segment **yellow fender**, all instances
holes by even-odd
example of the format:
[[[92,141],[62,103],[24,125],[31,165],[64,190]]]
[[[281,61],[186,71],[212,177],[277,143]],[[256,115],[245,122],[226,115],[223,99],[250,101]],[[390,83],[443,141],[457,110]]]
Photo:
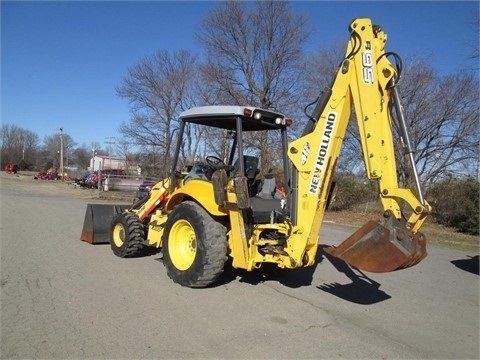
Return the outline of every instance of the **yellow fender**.
[[[207,212],[213,216],[224,216],[228,215],[228,211],[215,203],[213,184],[209,181],[198,179],[192,179],[185,184],[179,189],[173,192],[170,196],[166,205],[166,209],[169,213],[174,207],[186,199],[192,199],[202,206]]]

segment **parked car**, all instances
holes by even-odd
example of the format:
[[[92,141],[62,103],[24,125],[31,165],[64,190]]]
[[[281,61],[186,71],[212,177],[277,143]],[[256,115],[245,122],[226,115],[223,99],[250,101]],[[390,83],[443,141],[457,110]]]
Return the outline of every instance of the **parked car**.
[[[147,196],[148,196],[152,188],[156,183],[155,181],[150,180],[146,180],[140,185],[139,185],[138,189],[136,192],[136,197],[139,201]]]
[[[98,172],[90,172],[85,174],[80,178],[75,180],[76,183],[82,187],[89,188],[98,188],[98,179],[99,177]],[[104,169],[100,170],[100,176],[102,180],[109,178],[126,178],[127,175],[124,169],[117,169],[111,168],[113,169]]]
[[[85,184],[87,188],[98,188],[98,179],[99,177],[97,173],[91,173],[85,180]]]
[[[6,164],[4,168],[5,172],[9,173],[13,173],[13,174],[17,173],[18,169],[18,166],[15,164],[9,163],[7,164]]]
[[[78,185],[82,187],[85,187],[85,180],[92,174],[89,172],[87,172],[83,174],[82,173],[81,177],[77,178],[74,179],[74,182]]]
[[[34,178],[34,179],[49,180],[56,180],[59,178],[58,171],[56,167],[52,167],[46,171],[39,171],[35,177]]]

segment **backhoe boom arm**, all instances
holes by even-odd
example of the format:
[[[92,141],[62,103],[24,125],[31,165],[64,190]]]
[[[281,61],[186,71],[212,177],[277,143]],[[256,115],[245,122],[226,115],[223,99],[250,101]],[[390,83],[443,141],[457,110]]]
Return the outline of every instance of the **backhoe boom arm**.
[[[388,54],[384,49],[387,37],[380,27],[372,25],[370,19],[356,19],[350,24],[351,36],[344,59],[330,89],[321,97],[313,115],[302,136],[290,144],[288,155],[295,168],[292,187],[294,202],[292,221],[300,230],[309,232],[305,245],[307,249],[318,242],[318,235],[323,217],[335,167],[343,142],[351,115],[352,105],[355,109],[367,177],[378,182],[380,199],[384,208],[385,224],[380,226],[380,231],[373,229],[361,229],[351,242],[357,246],[367,238],[371,240],[373,232],[377,238],[383,238],[390,243],[408,237],[413,244],[394,244],[409,257],[413,251],[416,258],[422,258],[427,254],[423,247],[417,250],[419,239],[424,244],[424,237],[416,235],[430,211],[430,205],[424,200],[417,173],[396,83],[399,76],[397,68],[388,60]],[[416,189],[399,188],[395,160],[392,120],[398,120],[403,144],[409,157],[416,184]],[[382,263],[381,268],[367,266],[369,271],[392,271],[391,267]],[[411,209],[411,213],[406,220],[402,211],[405,204]],[[354,261],[354,266],[361,267],[365,259]],[[372,247],[363,257],[374,256]],[[406,267],[398,261],[395,261],[395,268]],[[393,106],[396,118],[392,113]],[[381,240],[378,247],[382,247]]]

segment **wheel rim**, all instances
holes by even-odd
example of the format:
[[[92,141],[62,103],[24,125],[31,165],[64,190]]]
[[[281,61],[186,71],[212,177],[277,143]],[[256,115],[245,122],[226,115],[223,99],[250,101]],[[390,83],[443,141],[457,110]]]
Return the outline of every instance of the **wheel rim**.
[[[116,223],[113,230],[113,240],[114,244],[118,247],[120,247],[124,244],[125,238],[125,231],[124,226],[120,223]]]
[[[195,231],[189,222],[185,220],[178,220],[172,227],[170,233],[168,247],[171,260],[176,268],[182,271],[186,270],[191,267],[195,259],[197,246]]]

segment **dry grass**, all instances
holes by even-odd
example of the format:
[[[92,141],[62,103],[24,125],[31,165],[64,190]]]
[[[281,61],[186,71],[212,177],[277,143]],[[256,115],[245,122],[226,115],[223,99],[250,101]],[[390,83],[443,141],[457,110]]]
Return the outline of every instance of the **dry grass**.
[[[421,232],[426,236],[428,243],[475,252],[480,252],[480,244],[478,236],[464,234],[459,232],[454,229],[443,226],[427,220],[421,229]],[[361,226],[370,220],[379,220],[382,216],[382,211],[362,211],[343,211],[337,212],[327,211],[324,217],[324,221],[330,221],[338,224],[357,227]]]

